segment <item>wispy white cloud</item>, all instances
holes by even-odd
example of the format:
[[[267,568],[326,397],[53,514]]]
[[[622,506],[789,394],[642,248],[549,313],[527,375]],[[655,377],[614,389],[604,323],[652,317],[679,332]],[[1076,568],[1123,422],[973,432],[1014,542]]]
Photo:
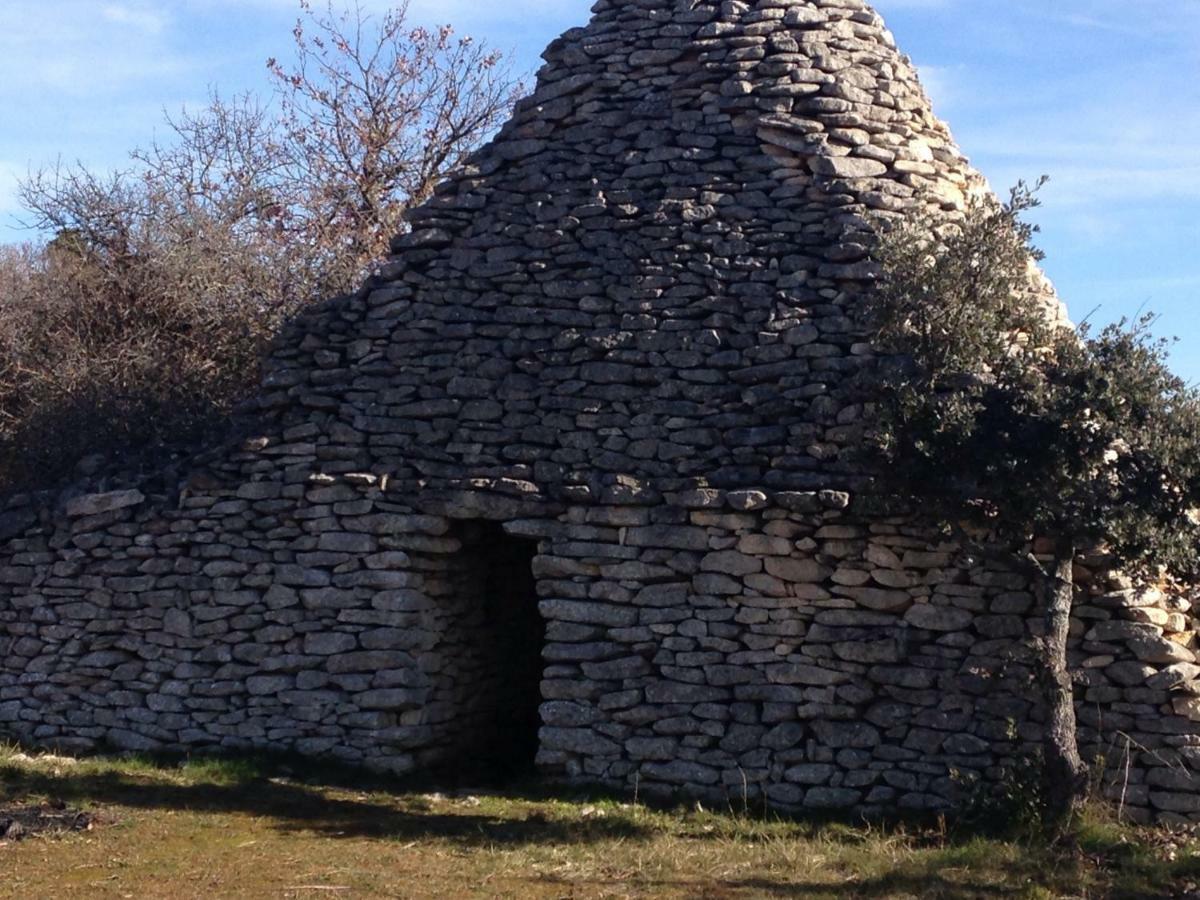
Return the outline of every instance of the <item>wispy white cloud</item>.
[[[943,8],[960,5],[959,0],[877,0],[873,5],[882,14],[886,16],[892,11],[905,10],[923,10]]]
[[[25,169],[9,161],[0,160],[0,234],[3,234],[5,229],[9,229],[13,237],[20,240],[22,231],[19,216],[22,210],[17,195],[18,182],[25,173]]]
[[[0,213],[13,211],[17,208],[15,193],[20,176],[18,167],[11,162],[0,160]]]
[[[1078,319],[1098,306],[1097,322],[1135,315],[1142,304],[1162,314],[1161,331],[1184,336],[1173,363],[1188,377],[1200,380],[1200,329],[1195,324],[1194,307],[1200,280],[1200,225],[1193,214],[1200,200],[1200,80],[1188,75],[1200,71],[1200,2],[1171,0],[1009,0],[1004,5],[959,0],[916,8],[923,0],[876,0],[901,44],[916,55],[922,79],[938,113],[948,120],[963,149],[997,189],[1047,173],[1052,177],[1035,218],[1044,226],[1040,241],[1050,254],[1045,265]]]
[[[168,14],[160,8],[153,8],[144,4],[137,5],[128,3],[110,3],[101,7],[100,14],[107,21],[150,34],[159,34],[168,26],[170,19]]]
[[[167,53],[164,39],[170,20],[166,14],[145,4],[109,3],[99,8],[81,0],[60,0],[50,3],[8,0],[0,5],[0,98],[52,93],[73,97],[109,94],[136,82],[151,83],[166,76],[186,71],[190,64],[187,54]]]
[[[1028,86],[1029,104],[988,116],[989,94],[980,89],[982,112],[963,122],[957,134],[968,152],[997,187],[1046,174],[1052,178],[1045,192],[1046,208],[1042,216],[1048,230],[1058,231],[1082,253],[1112,253],[1123,244],[1173,245],[1181,240],[1164,221],[1169,211],[1200,205],[1200,115],[1182,115],[1177,88],[1121,90],[1122,84],[1146,85],[1146,74],[1118,68],[1068,88]],[[1193,253],[1185,264],[1200,273]],[[1200,94],[1192,94],[1190,104],[1200,103]]]
[[[1200,200],[1200,80],[1185,75],[1200,70],[1200,0],[1009,0],[1004,4],[967,0],[876,0],[875,5],[895,30],[902,49],[915,53],[925,88],[967,152],[997,187],[1047,172],[1054,178],[1046,194],[1047,229],[1068,232],[1071,240],[1099,251],[1165,238],[1133,233],[1132,212],[1149,208],[1177,209]],[[164,108],[178,109],[178,98],[201,96],[207,83],[218,83],[225,92],[256,86],[265,57],[289,50],[288,26],[300,9],[295,0],[0,0],[0,106],[7,129],[0,129],[0,185],[0,213],[26,163],[52,160],[57,153],[103,166],[119,163],[130,145],[145,142]],[[460,30],[516,52],[523,65],[535,66],[542,46],[564,28],[586,22],[593,0],[411,0],[410,17],[421,23],[451,22]],[[394,7],[398,0],[361,0],[372,15]],[[234,65],[222,65],[235,50],[244,57]]]
[[[1200,4],[1193,2],[1180,3],[1175,0],[1139,0],[1135,9],[1125,0],[1071,0],[1065,3],[1045,4],[1043,0],[1023,0],[1023,6],[1042,19],[1080,29],[1138,37],[1157,36],[1194,42],[1195,27],[1200,24]]]
[[[528,15],[561,14],[573,15],[582,25],[589,18],[591,3],[580,0],[509,0],[502,4],[481,3],[477,0],[411,0],[409,9],[412,16],[423,18],[430,17],[451,22],[469,19],[479,21],[514,20]]]
[[[1124,278],[1109,279],[1110,283],[1117,288],[1132,290],[1138,292],[1151,291],[1172,290],[1181,288],[1190,289],[1200,288],[1200,274],[1194,275],[1160,277],[1156,276],[1139,276]]]
[[[925,64],[917,63],[917,69],[921,83],[939,115],[945,116],[958,105],[961,100],[965,99],[969,102],[970,97],[963,92],[961,85],[964,68],[962,64],[945,65]]]
[[[508,0],[501,4],[482,3],[478,0],[409,0],[409,14],[411,18],[453,22],[459,20],[512,22],[530,14],[572,15],[583,22],[590,16],[591,0]],[[193,9],[254,6],[275,10],[300,12],[297,0],[183,0],[184,5]],[[398,0],[359,0],[360,7],[369,14],[397,9]],[[942,3],[948,0],[899,0],[899,2]],[[340,8],[336,2],[334,8]]]
[[[1120,21],[1110,21],[1089,15],[1076,13],[1058,14],[1052,13],[1047,17],[1054,21],[1079,28],[1106,31],[1122,34],[1137,33],[1137,28],[1131,26],[1128,19]]]

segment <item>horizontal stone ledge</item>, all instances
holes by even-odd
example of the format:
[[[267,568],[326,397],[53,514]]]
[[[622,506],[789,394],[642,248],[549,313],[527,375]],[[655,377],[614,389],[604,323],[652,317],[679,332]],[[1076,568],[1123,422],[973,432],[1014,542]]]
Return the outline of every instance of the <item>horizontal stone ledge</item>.
[[[65,510],[68,517],[77,518],[114,511],[139,505],[145,501],[146,497],[141,491],[134,489],[106,493],[86,495],[74,498],[67,502]]]

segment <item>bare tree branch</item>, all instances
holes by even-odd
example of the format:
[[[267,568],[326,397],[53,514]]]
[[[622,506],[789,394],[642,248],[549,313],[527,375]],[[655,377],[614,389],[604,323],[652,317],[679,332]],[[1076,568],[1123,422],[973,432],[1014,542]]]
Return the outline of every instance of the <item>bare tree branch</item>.
[[[505,119],[520,89],[502,56],[446,27],[429,31],[406,22],[406,5],[372,19],[357,4],[340,12],[328,4],[319,12],[303,0],[290,62],[268,61],[276,92],[267,102],[248,95],[211,95],[205,108],[166,115],[167,137],[132,152],[130,168],[107,174],[60,162],[31,174],[19,188],[32,225],[58,235],[48,245],[0,254],[0,488],[62,474],[85,452],[115,450],[200,434],[258,383],[258,355],[285,319],[315,300],[354,289],[388,251],[390,239],[404,228],[403,213],[430,194],[435,183],[456,168]]]

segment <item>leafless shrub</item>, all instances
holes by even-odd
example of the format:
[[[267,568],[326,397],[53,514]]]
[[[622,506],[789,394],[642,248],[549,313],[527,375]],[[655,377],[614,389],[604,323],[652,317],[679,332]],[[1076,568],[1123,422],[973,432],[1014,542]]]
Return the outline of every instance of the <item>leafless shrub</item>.
[[[356,7],[349,12],[317,11],[301,0],[293,62],[268,61],[277,90],[268,103],[246,94],[228,100],[213,92],[207,107],[167,118],[168,139],[133,152],[129,169],[105,174],[61,163],[32,173],[19,188],[31,225],[57,236],[47,244],[0,248],[0,489],[43,484],[68,472],[78,458],[195,439],[213,427],[257,384],[260,353],[285,320],[313,301],[354,289],[383,255],[406,210],[427,197],[436,182],[458,166],[506,116],[519,91],[503,56],[445,27],[433,31],[409,25],[406,4],[374,21]]]

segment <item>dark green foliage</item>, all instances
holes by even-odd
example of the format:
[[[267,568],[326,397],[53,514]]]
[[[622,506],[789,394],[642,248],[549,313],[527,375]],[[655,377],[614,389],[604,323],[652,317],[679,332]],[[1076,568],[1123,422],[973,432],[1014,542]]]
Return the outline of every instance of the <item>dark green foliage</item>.
[[[1200,504],[1200,395],[1168,370],[1167,344],[1150,336],[1150,317],[1093,331],[1087,327],[1074,331],[1057,320],[1031,262],[1041,257],[1031,243],[1036,230],[1021,218],[1037,202],[1032,191],[1021,184],[1006,205],[982,199],[970,207],[960,225],[937,229],[928,219],[916,219],[883,235],[877,256],[886,274],[868,312],[877,344],[886,355],[880,365],[877,426],[872,447],[887,485],[903,495],[918,495],[938,519],[984,530],[1010,549],[1021,547],[1036,537],[1107,546],[1128,567],[1147,565],[1185,576],[1195,573],[1200,521],[1194,511]]]
[[[1062,836],[1082,805],[1088,773],[1078,751],[1073,682],[1067,663],[1075,555],[1080,546],[1103,546],[1125,570],[1151,576],[1195,576],[1200,540],[1200,395],[1168,370],[1166,343],[1152,339],[1149,318],[1108,327],[1096,334],[1086,327],[1076,331],[1063,322],[1051,291],[1035,269],[1034,229],[1021,216],[1037,203],[1033,192],[1021,184],[1003,206],[988,198],[975,201],[957,224],[941,225],[923,216],[883,234],[876,255],[884,270],[880,289],[866,311],[882,358],[877,371],[877,422],[870,445],[881,486],[898,496],[919,498],[922,513],[950,530],[973,556],[988,558],[1026,576],[1041,599],[1042,625],[1038,640],[1043,698],[1042,806],[1044,823]]]

